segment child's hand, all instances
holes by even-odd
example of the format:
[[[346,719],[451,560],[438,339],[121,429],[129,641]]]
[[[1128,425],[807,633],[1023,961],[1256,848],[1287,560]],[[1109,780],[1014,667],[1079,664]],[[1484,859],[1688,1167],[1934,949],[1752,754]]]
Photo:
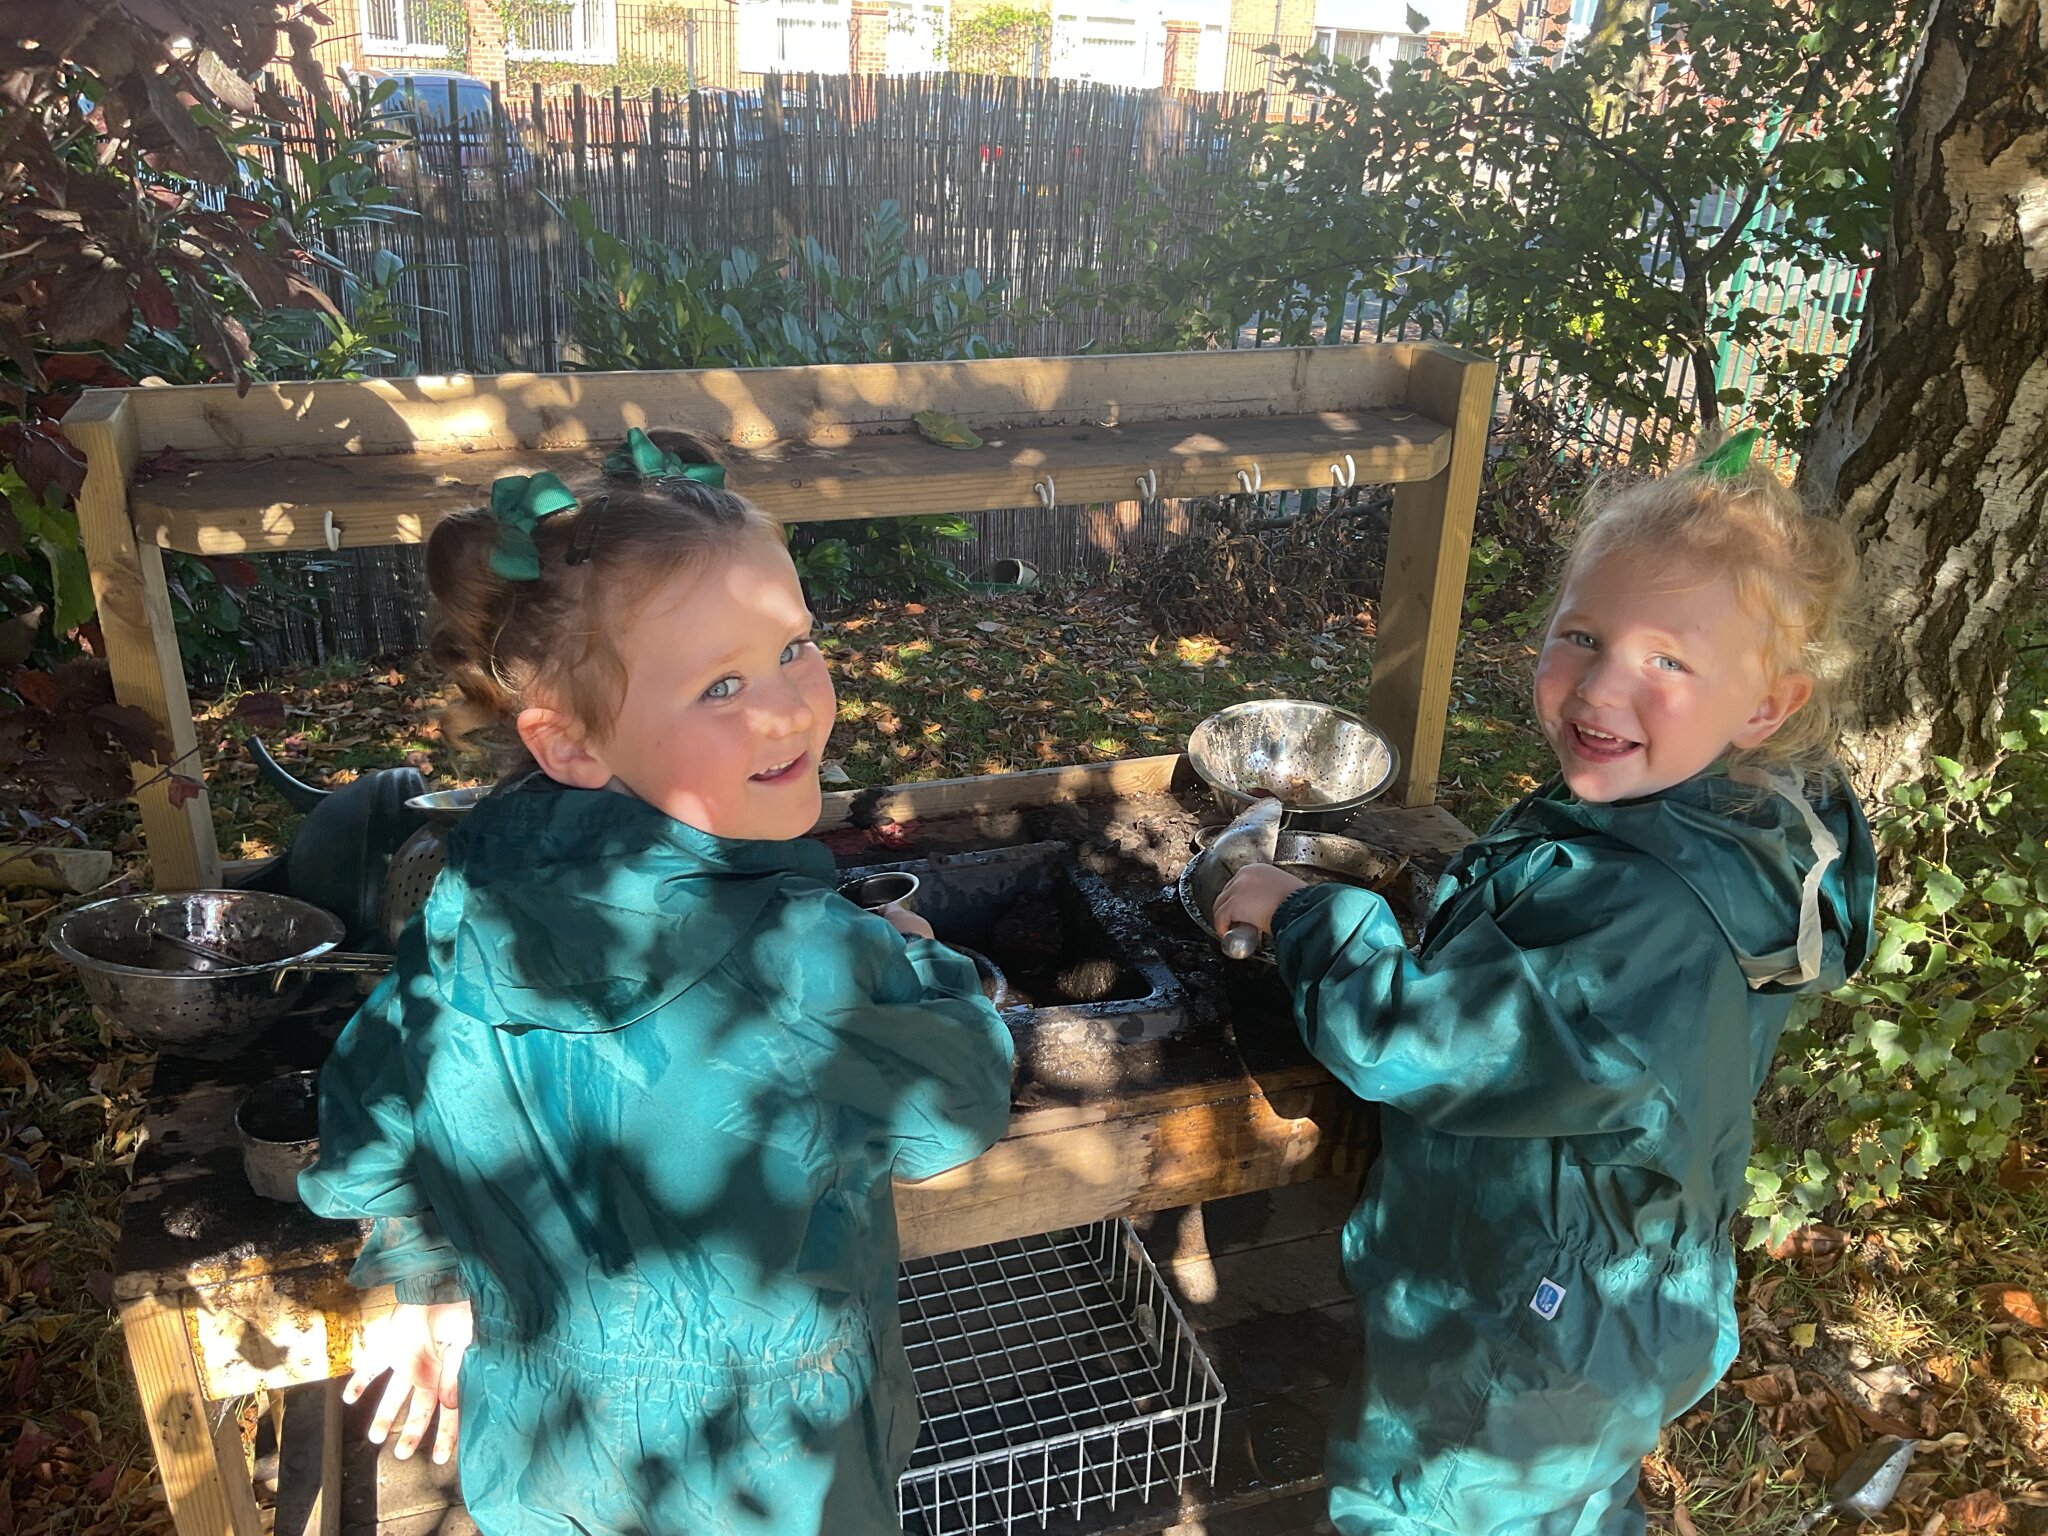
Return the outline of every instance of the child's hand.
[[[929,923],[919,915],[891,905],[880,909],[878,914],[886,920],[901,934],[906,937],[934,938],[934,932]]]
[[[1253,926],[1263,935],[1270,933],[1274,913],[1287,896],[1307,883],[1269,864],[1252,864],[1234,874],[1216,899],[1212,915],[1216,933],[1220,938],[1233,924],[1244,923]]]
[[[404,1304],[366,1327],[362,1360],[343,1389],[344,1403],[355,1403],[384,1372],[391,1372],[367,1435],[373,1443],[382,1444],[402,1413],[403,1421],[393,1453],[400,1459],[409,1458],[418,1448],[438,1407],[440,1417],[432,1453],[434,1462],[446,1464],[455,1450],[459,1419],[457,1390],[459,1366],[473,1334],[470,1303],[466,1301],[425,1306]]]

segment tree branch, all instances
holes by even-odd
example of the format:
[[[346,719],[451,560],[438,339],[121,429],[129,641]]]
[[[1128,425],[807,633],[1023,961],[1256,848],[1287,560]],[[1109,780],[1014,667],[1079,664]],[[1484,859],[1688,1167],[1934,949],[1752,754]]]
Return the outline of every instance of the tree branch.
[[[1762,196],[1764,189],[1774,178],[1774,166],[1767,160],[1746,192],[1736,215],[1706,252],[1704,263],[1710,269],[1723,259],[1740,239]],[[1795,125],[1814,109],[1825,78],[1824,59],[1817,57],[1811,61],[1799,101],[1791,108],[1777,142],[1781,147],[1794,130]],[[1773,153],[1781,160],[1782,155],[1775,146]]]
[[[1664,180],[1632,157],[1615,149],[1587,126],[1564,117],[1548,123],[1540,121],[1533,114],[1525,114],[1524,119],[1531,127],[1547,127],[1572,135],[1590,146],[1641,182],[1663,207],[1674,228],[1673,251],[1679,255],[1682,278],[1689,276],[1690,266],[1684,254],[1685,246],[1682,238],[1687,221],[1675,195]]]

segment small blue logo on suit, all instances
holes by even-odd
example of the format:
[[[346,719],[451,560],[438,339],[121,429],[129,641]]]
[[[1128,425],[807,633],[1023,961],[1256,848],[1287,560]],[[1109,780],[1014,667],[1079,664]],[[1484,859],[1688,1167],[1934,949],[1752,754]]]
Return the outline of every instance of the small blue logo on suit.
[[[1544,1278],[1538,1286],[1530,1303],[1530,1309],[1547,1321],[1555,1319],[1566,1296],[1566,1289],[1549,1278]]]

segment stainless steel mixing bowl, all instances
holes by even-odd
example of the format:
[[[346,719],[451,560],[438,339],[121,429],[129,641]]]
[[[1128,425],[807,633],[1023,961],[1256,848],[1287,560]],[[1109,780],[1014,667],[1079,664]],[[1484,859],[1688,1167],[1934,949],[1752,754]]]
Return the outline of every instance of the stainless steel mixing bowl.
[[[1318,821],[1353,810],[1381,793],[1392,780],[1399,762],[1394,747],[1378,729],[1348,710],[1308,700],[1277,699],[1251,701],[1229,707],[1203,721],[1192,734],[1187,748],[1191,766],[1212,791],[1220,808],[1234,815],[1265,794],[1279,799],[1290,813],[1314,812]]]

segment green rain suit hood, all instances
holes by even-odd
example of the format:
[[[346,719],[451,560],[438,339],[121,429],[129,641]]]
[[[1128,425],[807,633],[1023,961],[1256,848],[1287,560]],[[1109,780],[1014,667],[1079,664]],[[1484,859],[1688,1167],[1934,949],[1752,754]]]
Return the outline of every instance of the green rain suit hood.
[[[484,1532],[564,1536],[895,1532],[894,1483],[916,1439],[916,1404],[896,1318],[893,1176],[921,1179],[969,1160],[1001,1135],[1009,1114],[1012,1043],[965,957],[928,940],[910,940],[834,894],[831,856],[813,841],[742,842],[705,835],[624,794],[563,789],[536,778],[486,799],[450,837],[449,864],[400,942],[397,967],[346,1028],[321,1078],[321,1158],[300,1185],[315,1212],[373,1220],[354,1283],[396,1283],[401,1301],[470,1299],[477,1335],[461,1369],[460,1472],[470,1514]]]
[[[1516,805],[1452,864],[1417,952],[1408,952],[1388,906],[1374,893],[1330,884],[1293,893],[1275,915],[1275,955],[1309,1049],[1362,1098],[1382,1104],[1383,1151],[1344,1234],[1343,1257],[1365,1335],[1365,1368],[1332,1424],[1332,1517],[1341,1532],[1518,1536],[1641,1532],[1636,1466],[1665,1424],[1704,1394],[1732,1362],[1736,1341],[1729,1222],[1745,1204],[1753,1109],[1795,994],[1836,988],[1865,956],[1873,919],[1875,857],[1863,815],[1837,775],[1811,800],[1790,781],[1738,780],[1715,770],[1640,801],[1586,805],[1555,783]]]

